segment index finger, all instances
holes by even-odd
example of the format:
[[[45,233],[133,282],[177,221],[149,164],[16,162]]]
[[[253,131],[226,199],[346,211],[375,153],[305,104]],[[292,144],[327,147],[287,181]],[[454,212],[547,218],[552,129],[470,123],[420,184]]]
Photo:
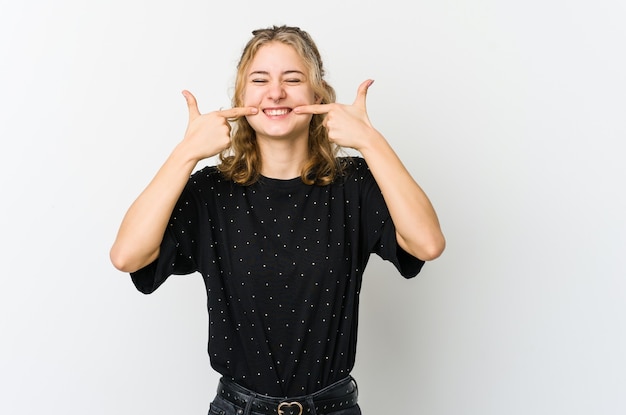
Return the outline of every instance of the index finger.
[[[293,111],[298,114],[324,114],[330,112],[330,106],[327,104],[314,104],[310,105],[305,105],[299,106],[294,108]]]
[[[229,119],[238,118],[243,116],[252,115],[258,113],[258,108],[254,107],[235,107],[229,109],[217,111],[217,114],[225,118]]]

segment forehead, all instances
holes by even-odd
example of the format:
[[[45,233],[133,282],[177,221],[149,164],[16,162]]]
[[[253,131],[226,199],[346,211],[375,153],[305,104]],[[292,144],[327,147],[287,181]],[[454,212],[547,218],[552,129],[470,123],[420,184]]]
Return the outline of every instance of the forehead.
[[[260,47],[253,58],[248,69],[248,73],[257,72],[272,72],[277,71],[279,72],[297,70],[305,72],[306,66],[303,58],[301,57],[293,46],[281,42],[273,41]]]

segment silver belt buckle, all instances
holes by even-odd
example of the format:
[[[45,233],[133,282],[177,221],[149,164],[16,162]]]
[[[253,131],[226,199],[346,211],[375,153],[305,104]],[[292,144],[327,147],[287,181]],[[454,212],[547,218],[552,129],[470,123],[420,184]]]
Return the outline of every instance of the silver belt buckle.
[[[284,415],[283,407],[284,408],[291,407],[293,406],[297,407],[299,411],[297,415],[302,415],[303,411],[303,405],[298,402],[293,401],[295,402],[282,402],[278,405],[277,410],[278,415]]]

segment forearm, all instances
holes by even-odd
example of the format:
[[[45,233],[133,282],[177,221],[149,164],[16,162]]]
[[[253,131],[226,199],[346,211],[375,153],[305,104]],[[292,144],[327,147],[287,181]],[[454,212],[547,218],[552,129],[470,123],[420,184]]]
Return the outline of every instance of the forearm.
[[[366,161],[383,195],[396,229],[397,242],[403,249],[414,256],[423,260],[431,260],[437,258],[443,251],[445,247],[445,239],[441,230],[437,215],[428,197],[411,175],[383,136],[376,131],[368,141],[368,145],[359,149]]]
[[[161,241],[175,205],[195,166],[198,161],[187,157],[179,144],[174,150],[149,184],[129,208],[121,223],[116,239],[110,251],[110,257],[114,266],[123,272],[133,272],[149,264],[158,257]]]

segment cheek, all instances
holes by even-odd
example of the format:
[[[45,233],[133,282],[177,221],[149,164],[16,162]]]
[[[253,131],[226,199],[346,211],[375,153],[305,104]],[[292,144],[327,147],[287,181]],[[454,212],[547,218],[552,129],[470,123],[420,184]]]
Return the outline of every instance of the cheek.
[[[315,92],[311,92],[311,94],[312,98],[311,98],[313,103],[317,104],[321,104],[322,101],[322,97],[317,95]]]
[[[258,106],[262,102],[262,98],[259,93],[250,93],[248,92],[243,94],[241,102],[242,102],[242,106]]]

